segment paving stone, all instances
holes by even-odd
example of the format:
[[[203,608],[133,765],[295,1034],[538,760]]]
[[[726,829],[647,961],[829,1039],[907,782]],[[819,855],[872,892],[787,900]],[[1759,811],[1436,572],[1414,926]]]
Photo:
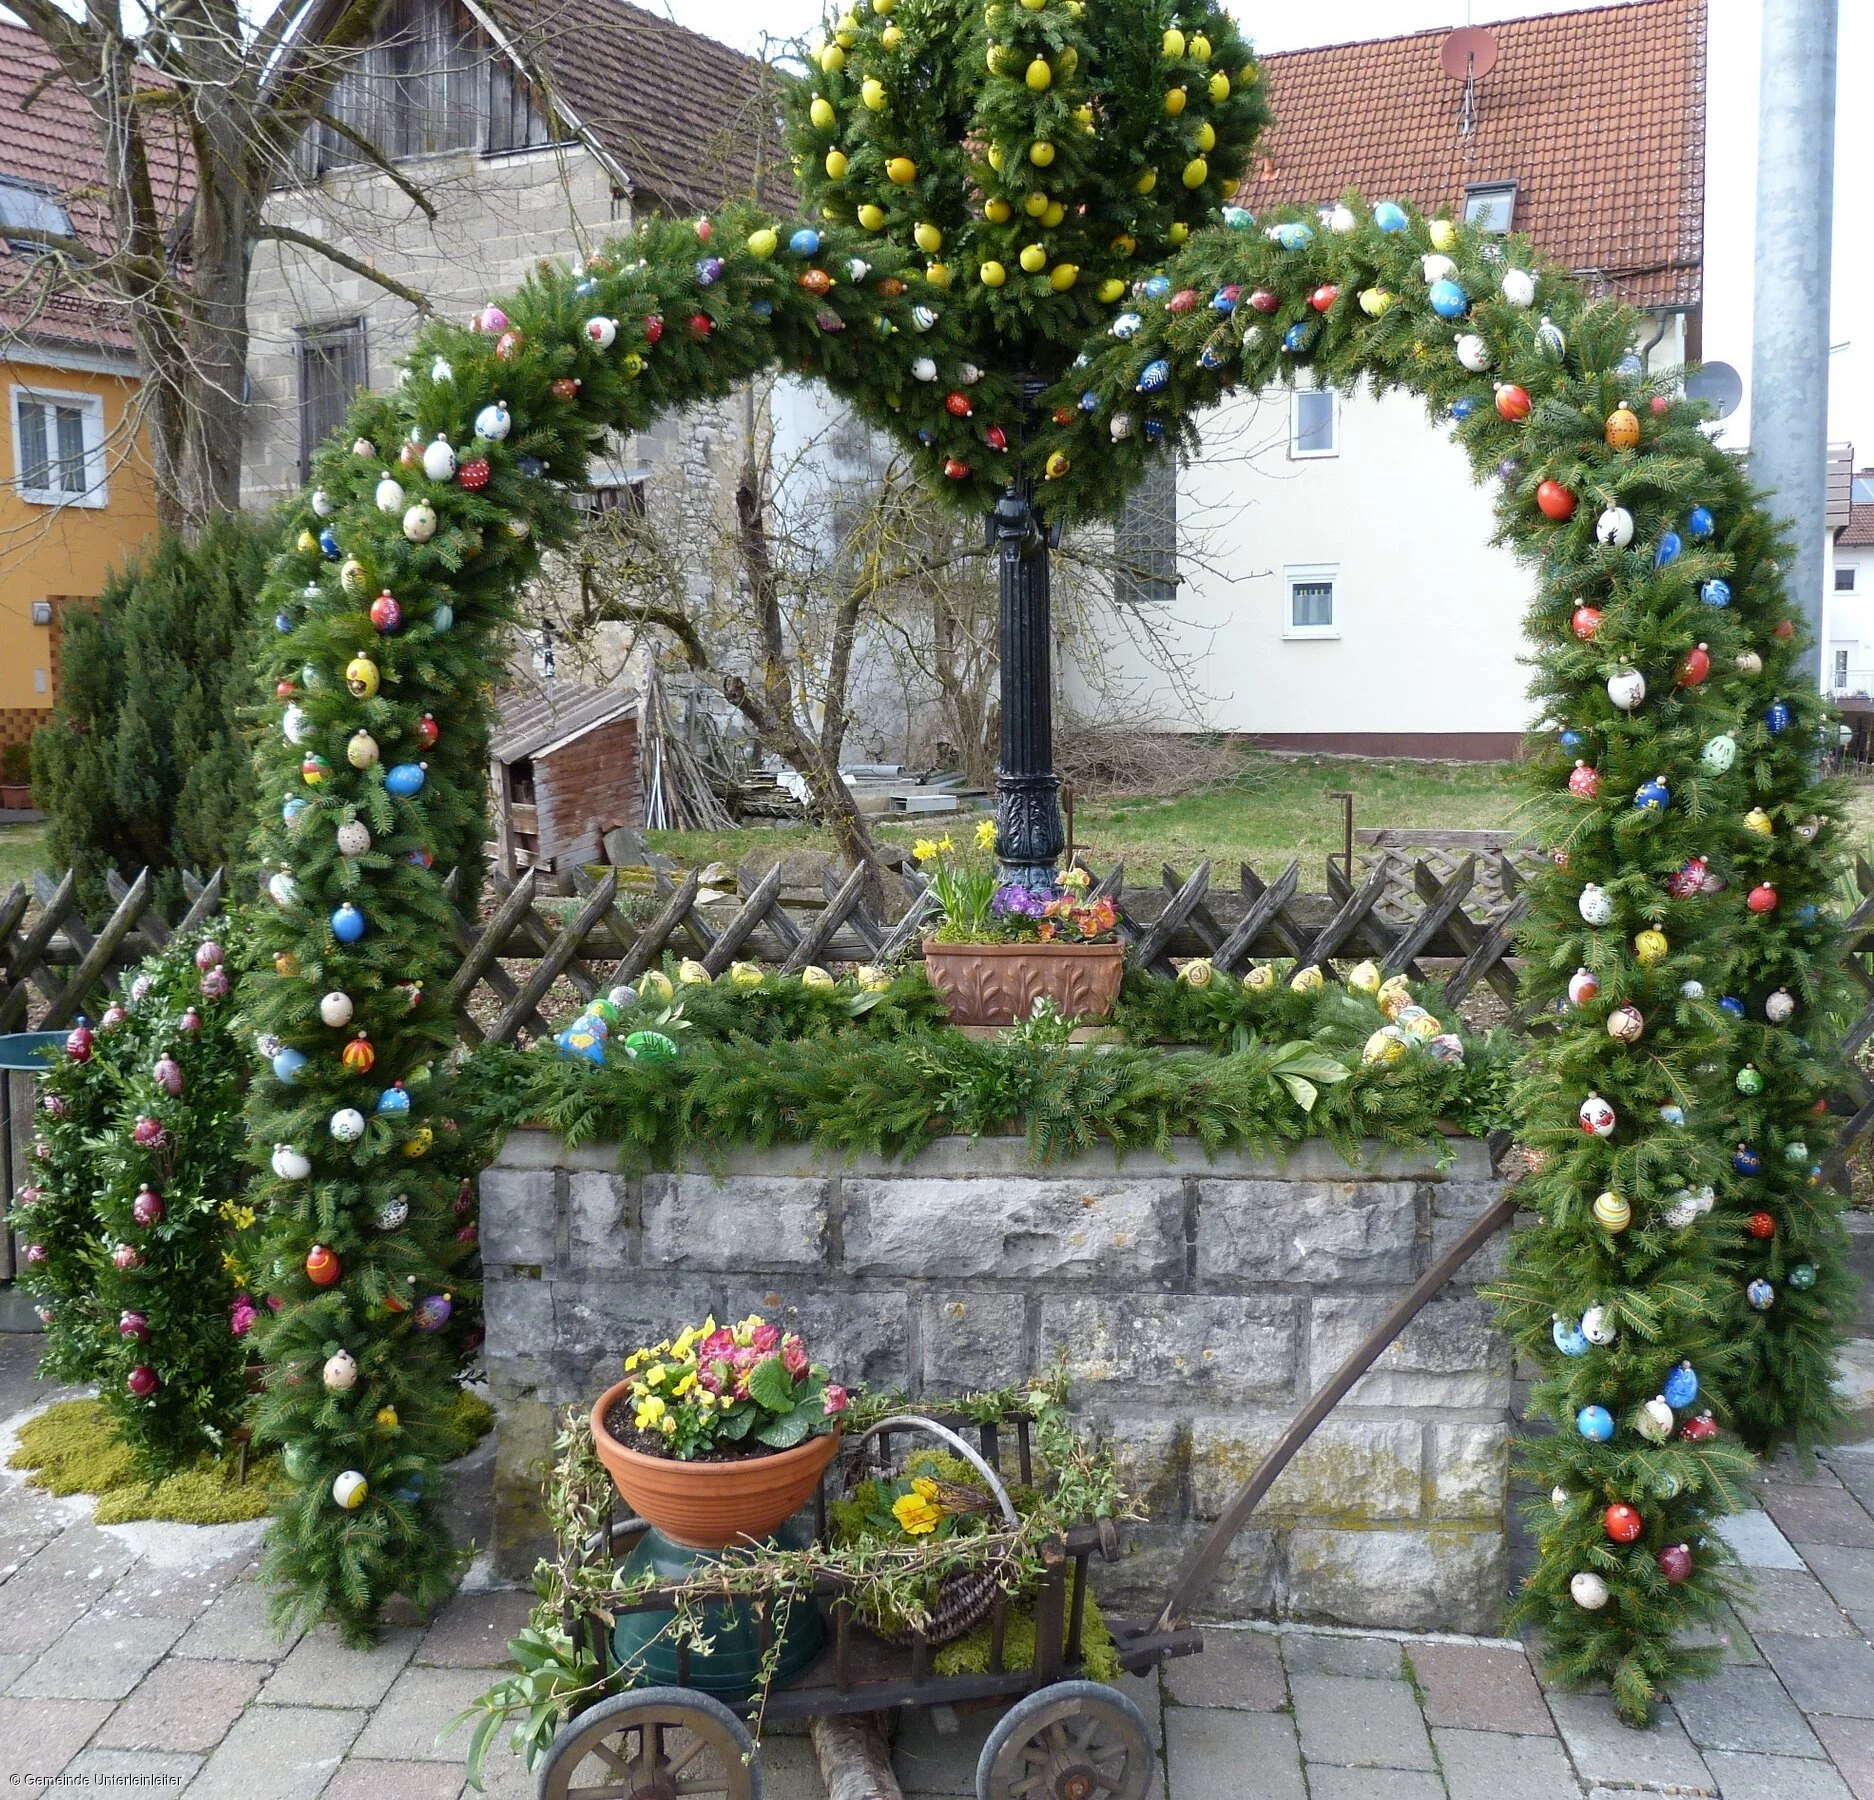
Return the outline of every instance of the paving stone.
[[[190,1800],[310,1800],[321,1793],[366,1719],[364,1711],[353,1709],[278,1706],[249,1708],[210,1757],[189,1791]]]
[[[1803,1560],[1765,1512],[1757,1509],[1731,1515],[1716,1521],[1716,1530],[1731,1546],[1741,1563],[1748,1568],[1771,1568],[1798,1569],[1804,1566]]]
[[[1307,1675],[1290,1678],[1302,1749],[1310,1765],[1319,1762],[1347,1765],[1429,1769],[1434,1766],[1424,1722],[1411,1688],[1404,1682],[1332,1676]]]
[[[1168,1788],[1177,1800],[1307,1800],[1293,1720],[1288,1714],[1173,1707],[1166,1714]]]
[[[159,1664],[117,1709],[98,1736],[97,1743],[108,1748],[206,1753],[219,1743],[270,1671],[263,1663],[193,1661],[171,1658]]]
[[[136,1561],[137,1552],[121,1539],[86,1521],[68,1526],[34,1558],[33,1575],[44,1580],[57,1576],[99,1590],[110,1587]]]
[[[967,1717],[962,1730],[946,1733],[937,1730],[927,1709],[908,1709],[902,1716],[893,1751],[893,1767],[907,1796],[914,1790],[924,1794],[975,1796],[975,1765],[983,1743],[997,1716],[993,1712]]]
[[[461,1763],[466,1754],[469,1726],[463,1727],[440,1745],[437,1737],[451,1721],[490,1687],[489,1672],[480,1669],[406,1668],[396,1679],[354,1747],[360,1757]]]
[[[1406,1647],[1411,1669],[1422,1692],[1426,1719],[1434,1726],[1514,1734],[1554,1735],[1554,1727],[1528,1659],[1518,1650],[1488,1646],[1415,1642]]]
[[[31,1653],[22,1652],[15,1654],[0,1654],[0,1694],[4,1694],[15,1679],[36,1660]],[[0,1599],[0,1617],[4,1617],[4,1601]]]
[[[1841,1637],[1854,1635],[1854,1628],[1837,1601],[1814,1575],[1805,1571],[1781,1570],[1754,1570],[1754,1594],[1741,1603],[1742,1618],[1753,1634],[1764,1631],[1792,1635]]]
[[[1187,1707],[1228,1707],[1259,1711],[1276,1711],[1287,1704],[1287,1690],[1278,1640],[1273,1634],[1213,1631],[1206,1629],[1203,1654],[1175,1659],[1165,1664],[1164,1675],[1168,1696],[1174,1704]]]
[[[1610,1699],[1603,1695],[1551,1691],[1546,1698],[1564,1743],[1580,1775],[1590,1782],[1629,1787],[1647,1784],[1680,1784],[1696,1793],[1708,1791],[1712,1784],[1700,1755],[1671,1711],[1662,1708],[1656,1724],[1649,1730],[1633,1730],[1616,1719]]]
[[[13,1683],[13,1693],[26,1697],[119,1700],[130,1693],[177,1639],[184,1627],[177,1621],[167,1619],[87,1618],[78,1622]]]
[[[1832,1763],[1845,1780],[1857,1800],[1874,1800],[1874,1721],[1818,1716],[1810,1722]]]
[[[9,1653],[37,1653],[48,1648],[94,1607],[108,1584],[103,1580],[92,1581],[51,1571],[42,1574],[37,1559],[0,1589],[0,1613],[5,1623],[5,1640]]]
[[[1757,1643],[1803,1713],[1874,1719],[1874,1647],[1861,1639],[1812,1638],[1766,1633],[1758,1635]]]
[[[38,1793],[84,1745],[111,1710],[108,1702],[92,1700],[56,1700],[0,1698],[0,1788],[6,1795]]]
[[[276,1636],[268,1618],[268,1595],[257,1581],[242,1579],[236,1581],[198,1617],[172,1652],[181,1658],[277,1662],[286,1656],[300,1637],[298,1628],[291,1629],[283,1636]]]
[[[1812,1571],[1865,1633],[1874,1625],[1874,1550],[1819,1543],[1804,1547],[1802,1552]]]
[[[55,1791],[63,1794],[97,1788],[129,1800],[176,1800],[205,1760],[199,1755],[127,1750],[87,1749],[65,1767]]]
[[[1580,1789],[1561,1746],[1553,1736],[1535,1737],[1493,1731],[1435,1728],[1432,1735],[1451,1800],[1501,1800],[1512,1794],[1516,1800],[1579,1800]]]
[[[1808,1544],[1829,1544],[1874,1549],[1874,1520],[1852,1494],[1843,1488],[1816,1485],[1799,1487],[1771,1486],[1765,1490],[1765,1506],[1782,1533],[1799,1548]]]
[[[1766,1481],[1777,1486],[1839,1487],[1841,1483],[1839,1475],[1826,1458],[1814,1455],[1802,1456],[1793,1447],[1785,1445],[1779,1448],[1763,1465]]]
[[[346,1759],[321,1796],[321,1800],[454,1800],[463,1789],[464,1775],[460,1761],[449,1764],[402,1761]]]
[[[1723,1800],[1853,1800],[1849,1788],[1834,1770],[1814,1760],[1766,1755],[1712,1752],[1708,1760]]]
[[[1711,1679],[1674,1685],[1673,1705],[1691,1740],[1703,1750],[1758,1752],[1775,1756],[1820,1757],[1822,1748],[1777,1678],[1769,1669],[1722,1666]]]
[[[535,1596],[527,1589],[498,1589],[476,1594],[459,1595],[444,1608],[417,1647],[412,1659],[416,1664],[468,1668],[494,1669],[508,1665],[508,1640],[526,1624]]]
[[[244,1551],[208,1568],[169,1569],[143,1562],[136,1564],[113,1586],[100,1604],[100,1610],[128,1616],[165,1617],[193,1620],[206,1610],[242,1572],[248,1559]]]
[[[825,1800],[825,1788],[811,1744],[803,1737],[764,1735],[759,1753],[763,1800]],[[534,1788],[528,1787],[524,1800],[536,1800]],[[401,1800],[401,1796],[386,1796],[386,1800]],[[489,1795],[495,1795],[491,1782]]]
[[[1865,1506],[1874,1506],[1874,1453],[1846,1451],[1839,1448],[1832,1452],[1829,1466],[1848,1490]]]
[[[420,1633],[409,1627],[384,1631],[378,1642],[363,1652],[345,1647],[334,1625],[321,1625],[301,1640],[264,1685],[258,1698],[262,1704],[349,1707],[371,1707],[381,1701],[414,1649]]]
[[[1311,1800],[1446,1800],[1447,1788],[1436,1772],[1367,1767],[1353,1768],[1321,1764],[1310,1761],[1307,1772]]]
[[[1365,1678],[1398,1679],[1402,1672],[1400,1645],[1396,1640],[1286,1632],[1281,1635],[1283,1660],[1290,1675],[1314,1674]]]

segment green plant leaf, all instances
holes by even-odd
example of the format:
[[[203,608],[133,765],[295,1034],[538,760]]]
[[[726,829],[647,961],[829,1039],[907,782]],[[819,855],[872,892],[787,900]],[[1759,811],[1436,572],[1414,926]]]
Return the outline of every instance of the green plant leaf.
[[[795,1405],[797,1398],[796,1384],[788,1374],[779,1355],[775,1353],[756,1364],[750,1375],[748,1387],[749,1397],[769,1412],[784,1413]]]

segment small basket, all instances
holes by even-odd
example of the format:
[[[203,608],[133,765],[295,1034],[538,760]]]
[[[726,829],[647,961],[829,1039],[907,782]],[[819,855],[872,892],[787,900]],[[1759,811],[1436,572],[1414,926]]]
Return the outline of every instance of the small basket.
[[[930,1647],[947,1643],[966,1634],[987,1617],[1002,1586],[999,1573],[1008,1556],[1000,1552],[981,1568],[954,1571],[941,1579],[928,1611],[929,1621],[920,1633],[890,1626],[867,1612],[856,1610],[854,1615],[875,1635],[895,1647],[906,1647],[920,1634]],[[857,1441],[861,1454],[850,1467],[855,1472],[863,1465],[865,1449],[876,1435],[889,1430],[910,1428],[933,1436],[972,1465],[983,1478],[1010,1531],[1019,1529],[1020,1520],[1000,1476],[964,1438],[934,1420],[918,1415],[900,1415],[878,1422]]]

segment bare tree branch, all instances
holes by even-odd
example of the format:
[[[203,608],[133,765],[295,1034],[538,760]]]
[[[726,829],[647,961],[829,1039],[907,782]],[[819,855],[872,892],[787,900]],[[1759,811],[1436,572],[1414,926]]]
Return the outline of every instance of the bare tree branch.
[[[257,239],[291,244],[322,256],[338,265],[374,283],[411,306],[426,317],[433,311],[432,303],[425,295],[318,237],[277,223],[265,223],[255,229],[254,235]]]
[[[367,161],[387,176],[432,223],[438,218],[437,210],[423,189],[408,177],[363,134],[322,109],[316,116],[317,122],[333,130],[359,150]]]

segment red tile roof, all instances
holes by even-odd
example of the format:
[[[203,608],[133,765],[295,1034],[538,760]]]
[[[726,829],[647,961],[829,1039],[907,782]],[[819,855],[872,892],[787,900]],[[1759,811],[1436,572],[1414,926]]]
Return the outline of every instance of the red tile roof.
[[[754,195],[759,180],[765,201],[783,209],[792,203],[778,121],[779,98],[773,73],[764,63],[622,0],[499,0],[490,10],[515,36],[517,50],[631,178],[640,208],[659,203],[676,210],[703,208]]]
[[[1848,523],[1838,533],[1836,541],[1838,546],[1851,548],[1874,547],[1874,501],[1864,501],[1857,497],[1851,501]],[[1853,482],[1855,490],[1874,490],[1874,468],[1854,471]]]
[[[77,236],[97,250],[110,251],[115,232],[103,192],[104,167],[93,115],[86,98],[59,71],[55,60],[33,32],[0,22],[0,173],[48,192],[65,208]],[[131,336],[120,301],[87,296],[51,260],[11,250],[0,240],[0,352],[14,339],[122,353],[131,349]],[[166,217],[175,218],[193,191],[186,152],[168,129],[165,114],[145,112],[145,135],[157,200]],[[159,82],[154,72],[142,71],[142,77]]]
[[[1275,122],[1264,134],[1243,189],[1243,203],[1253,209],[1330,202],[1351,186],[1369,199],[1408,198],[1424,208],[1461,208],[1468,185],[1515,180],[1514,229],[1574,270],[1599,274],[1626,298],[1642,306],[1695,306],[1701,301],[1707,25],[1705,0],[1636,0],[1490,24],[1501,53],[1492,72],[1476,81],[1476,129],[1467,137],[1458,132],[1464,86],[1443,74],[1438,55],[1447,30],[1270,55],[1261,61]]]

